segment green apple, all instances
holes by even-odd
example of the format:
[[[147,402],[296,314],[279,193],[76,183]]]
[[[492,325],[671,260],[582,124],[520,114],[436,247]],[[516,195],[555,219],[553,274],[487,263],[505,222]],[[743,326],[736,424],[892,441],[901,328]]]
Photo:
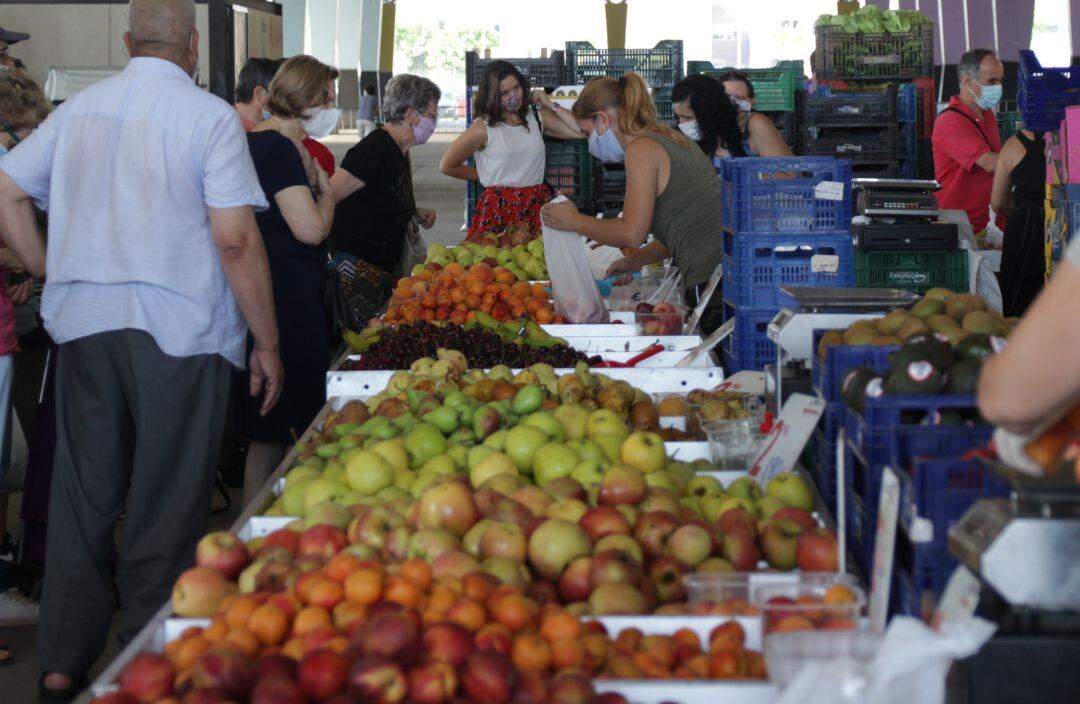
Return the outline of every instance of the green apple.
[[[452,256],[450,249],[443,245],[435,243],[430,245],[427,249],[426,258],[429,260],[436,256]]]
[[[496,260],[500,266],[506,266],[514,260],[514,256],[510,250],[503,249],[497,254]]]
[[[527,416],[523,422],[525,425],[539,428],[545,432],[555,442],[562,442],[566,436],[565,432],[560,422],[556,420],[552,413],[547,411],[537,411]]]
[[[730,497],[724,493],[720,495],[707,495],[703,496],[698,499],[702,509],[702,514],[705,519],[711,522],[717,521],[721,514],[721,510]]]
[[[574,468],[570,475],[574,479],[586,487],[599,485],[602,480],[603,472],[607,465],[606,460],[600,460],[593,458],[587,458],[581,460]]]
[[[806,482],[798,475],[792,472],[781,472],[772,478],[766,487],[766,495],[780,500],[789,506],[800,508],[811,512],[814,507],[814,501],[813,494]]]
[[[394,476],[393,485],[399,488],[407,491],[412,485],[418,476],[417,473],[407,468],[394,471]]]
[[[501,452],[506,449],[506,442],[508,434],[507,430],[503,429],[495,432],[485,438],[482,445]]]
[[[659,471],[666,466],[666,457],[664,441],[658,434],[645,431],[634,431],[623,442],[620,449],[620,461],[646,474]]]
[[[718,518],[729,510],[736,508],[744,508],[753,518],[759,518],[757,507],[753,501],[741,497],[731,496],[720,504],[719,509]]]
[[[487,374],[487,378],[496,381],[500,381],[511,382],[513,377],[512,370],[506,365],[500,364],[492,367]]]
[[[464,406],[473,406],[473,399],[462,391],[460,390],[453,390],[447,394],[443,400],[444,405],[452,408],[456,408]]]
[[[358,506],[359,505],[370,506],[375,505],[378,501],[375,497],[362,494],[360,492],[350,491],[334,500],[344,507]]]
[[[448,441],[456,445],[467,448],[475,446],[477,441],[474,431],[469,427],[464,426],[459,428],[448,436]],[[468,410],[463,408],[458,410]]]
[[[519,425],[508,431],[506,438],[505,453],[522,472],[529,473],[533,472],[534,460],[539,449],[551,440],[548,434],[538,427],[526,425]]]
[[[588,422],[590,411],[584,407],[576,404],[563,404],[554,410],[553,415],[561,424],[568,439],[579,440],[587,438]]]
[[[679,502],[682,507],[687,508],[694,512],[698,517],[704,518],[704,514],[702,506],[699,500],[692,496],[688,496],[681,498]]]
[[[708,496],[720,496],[725,494],[722,484],[716,477],[707,475],[696,475],[686,485],[685,493],[690,496],[701,498]]]
[[[301,465],[290,470],[286,475],[285,479],[286,481],[285,486],[288,487],[304,478],[311,479],[319,478],[321,475],[321,470],[313,466],[305,465]]]
[[[480,485],[478,489],[490,489],[508,498],[515,492],[522,487],[528,484],[523,478],[515,474],[503,473],[492,476]]]
[[[622,442],[623,440],[621,436],[613,435],[601,435],[592,439],[601,449],[605,457],[608,461],[613,463],[619,461]]]
[[[310,508],[316,504],[331,500],[348,492],[348,487],[342,483],[331,479],[319,478],[311,481],[304,489],[301,515],[305,515]]]
[[[646,483],[649,487],[666,489],[676,496],[683,494],[682,489],[672,476],[666,472],[661,471],[657,472],[652,472],[645,474],[645,479]]]
[[[420,467],[418,471],[418,476],[431,475],[454,475],[458,473],[458,469],[455,463],[448,455],[442,454],[431,458]]]
[[[483,445],[478,445],[468,449],[467,454],[466,468],[470,470],[482,461],[488,456],[499,451]]]
[[[410,459],[410,467],[415,468],[423,465],[432,458],[444,454],[447,447],[446,439],[438,428],[426,423],[420,423],[405,436],[405,447]]]
[[[345,467],[346,479],[351,489],[367,495],[373,495],[394,483],[394,467],[381,455],[371,450],[361,450],[351,456]]]
[[[310,455],[300,460],[298,467],[302,466],[318,470],[322,469],[324,465],[324,460],[316,455]]]
[[[470,470],[469,475],[470,483],[474,489],[477,489],[489,479],[499,474],[506,474],[517,475],[519,470],[509,456],[497,452],[490,455]]]
[[[325,443],[319,446],[316,450],[317,455],[325,459],[330,458],[338,454],[340,447],[336,442],[331,443]]]
[[[596,460],[606,466],[609,462],[607,456],[601,446],[594,440],[582,439],[576,440],[568,440],[565,444],[579,454],[583,460]]]
[[[418,474],[417,477],[409,488],[408,491],[413,499],[419,499],[424,490],[441,482],[447,480],[447,475],[443,475],[433,473],[429,474]]]
[[[361,423],[351,422],[346,423],[341,423],[333,427],[333,434],[339,439],[359,429]]]
[[[460,445],[450,445],[446,452],[446,456],[450,458],[454,463],[458,470],[463,470],[467,467],[468,448]]]
[[[391,420],[391,425],[400,433],[405,432],[413,427],[418,421],[416,415],[411,412],[405,412]]]
[[[384,432],[392,426],[391,420],[384,416],[373,416],[362,424],[358,431],[361,435],[376,436],[380,436],[380,431]]]
[[[580,520],[589,510],[589,506],[584,502],[578,499],[563,499],[548,506],[545,512],[545,517],[561,519],[572,523],[577,524]]]
[[[538,449],[533,464],[533,471],[538,485],[543,486],[557,478],[570,475],[581,459],[579,455],[571,449],[560,442],[549,442]]]
[[[534,385],[527,385],[517,391],[511,404],[511,411],[519,416],[533,413],[539,411],[543,403],[545,394],[543,390],[538,386]]]
[[[460,264],[464,267],[470,267],[475,261],[473,254],[468,251],[464,250],[455,254],[455,258],[458,264]]]
[[[340,448],[344,450],[360,446],[367,438],[367,436],[354,433],[351,433],[339,438],[337,442]]]
[[[446,406],[441,406],[421,416],[422,420],[436,427],[445,435],[449,435],[459,428],[459,415],[456,409]]]
[[[384,503],[400,499],[404,499],[407,500],[411,498],[409,493],[395,486],[388,486],[381,490],[375,496]]]
[[[306,489],[309,484],[320,479],[317,477],[304,477],[287,483],[281,498],[284,510],[286,515],[295,516],[302,515],[304,507],[303,500]]]
[[[530,241],[525,246],[527,251],[535,257],[540,259],[544,259],[544,249],[543,240],[538,238]]]
[[[382,440],[373,445],[369,450],[379,455],[388,462],[395,471],[405,470],[409,469],[409,457],[407,452],[403,443],[397,440]]]
[[[591,412],[587,422],[587,436],[594,440],[602,436],[615,436],[621,440],[631,434],[628,425],[618,414],[611,410],[601,408]]]
[[[786,503],[780,499],[773,496],[766,495],[760,499],[755,503],[757,509],[758,515],[765,519],[771,518],[773,514],[783,508],[787,507]]]
[[[753,502],[761,498],[763,494],[761,487],[754,478],[747,476],[743,476],[731,482],[726,489],[727,493],[733,497],[740,498]]]
[[[322,478],[335,480],[336,481],[346,481],[345,476],[345,465],[340,461],[336,459],[328,462],[322,474]]]
[[[462,547],[466,553],[474,557],[478,557],[480,552],[479,546],[482,539],[487,530],[497,523],[491,519],[483,518],[470,528],[461,539]]]

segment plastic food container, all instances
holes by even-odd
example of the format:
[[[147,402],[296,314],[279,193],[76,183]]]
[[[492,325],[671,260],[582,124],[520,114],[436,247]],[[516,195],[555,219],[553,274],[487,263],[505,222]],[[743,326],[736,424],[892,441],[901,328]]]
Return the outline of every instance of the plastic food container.
[[[751,590],[751,601],[761,607],[763,634],[804,631],[837,631],[854,630],[858,628],[860,615],[866,603],[865,593],[851,576],[835,573],[803,573],[790,580],[754,585]]]
[[[759,608],[750,601],[750,594],[753,577],[749,572],[716,572],[712,573],[693,573],[684,575],[682,581],[687,590],[688,602],[706,606],[709,613],[720,615],[743,616],[753,616],[761,613]]]
[[[668,310],[647,312],[635,310],[635,320],[639,333],[646,336],[670,336],[682,334],[687,318],[687,311],[686,307],[678,306]]]
[[[766,436],[760,430],[765,414],[761,414],[742,419],[719,421],[700,421],[700,429],[708,440],[714,464],[721,470],[747,469],[757,457]]]
[[[765,411],[765,403],[763,399],[757,396],[743,395],[740,400],[743,410],[750,415],[744,418],[719,418],[711,417],[711,411],[704,406],[712,401],[724,404],[728,402],[722,399],[708,399],[697,403],[687,400],[685,412],[687,432],[702,439],[707,439],[706,429],[711,426],[720,432],[746,431],[751,434],[760,434],[760,429],[764,419]]]
[[[764,640],[764,654],[767,670],[772,681],[781,687],[790,684],[806,665],[814,663],[834,663],[840,660],[849,662],[854,666],[862,666],[874,659],[880,647],[883,635],[861,630],[840,631],[811,631],[772,633]]]

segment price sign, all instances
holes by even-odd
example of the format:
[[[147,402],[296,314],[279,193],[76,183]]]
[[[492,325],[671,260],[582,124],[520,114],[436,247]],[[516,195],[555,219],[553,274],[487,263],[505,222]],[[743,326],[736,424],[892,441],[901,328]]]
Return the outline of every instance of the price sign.
[[[887,618],[894,559],[897,523],[900,499],[900,483],[898,477],[890,467],[884,467],[882,475],[882,484],[876,530],[875,548],[871,576],[871,590],[869,606],[869,622],[871,630],[879,632],[884,630]]]
[[[792,470],[825,409],[825,401],[817,397],[796,393],[789,397],[771,431],[766,437],[763,450],[747,472],[764,486],[773,477],[783,472]]]
[[[822,181],[815,186],[815,198],[820,200],[841,201],[844,199],[845,184],[841,182],[827,181]]]

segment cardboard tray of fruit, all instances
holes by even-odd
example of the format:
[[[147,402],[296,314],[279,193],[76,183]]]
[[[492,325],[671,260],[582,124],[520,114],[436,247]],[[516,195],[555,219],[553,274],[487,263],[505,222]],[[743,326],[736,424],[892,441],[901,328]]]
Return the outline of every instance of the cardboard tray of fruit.
[[[668,394],[687,393],[693,389],[712,388],[724,382],[724,372],[718,367],[692,367],[688,368],[616,368],[602,369],[595,372],[612,379],[626,381],[647,394],[663,393]],[[349,400],[367,399],[386,389],[391,378],[398,370],[351,371],[331,371],[327,373],[327,398],[338,404],[332,410],[337,410]],[[554,374],[561,375],[573,373],[572,369],[556,369]],[[514,373],[521,370],[510,370]]]

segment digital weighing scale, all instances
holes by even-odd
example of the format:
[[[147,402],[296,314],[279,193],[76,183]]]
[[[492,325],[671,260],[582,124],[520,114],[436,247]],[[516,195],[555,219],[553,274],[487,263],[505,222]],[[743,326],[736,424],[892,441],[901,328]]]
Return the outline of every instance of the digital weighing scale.
[[[955,250],[958,245],[958,229],[956,224],[938,221],[938,204],[933,193],[941,188],[937,181],[864,178],[856,178],[851,182],[856,214],[868,222],[853,223],[852,228],[857,247],[864,250],[893,250],[902,249],[937,250]]]

